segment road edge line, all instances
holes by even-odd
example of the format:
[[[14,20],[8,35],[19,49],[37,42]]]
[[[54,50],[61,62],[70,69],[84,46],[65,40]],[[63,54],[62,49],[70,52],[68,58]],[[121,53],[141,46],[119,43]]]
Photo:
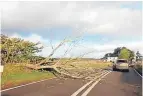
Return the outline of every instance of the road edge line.
[[[140,75],[136,70],[135,68],[134,70],[143,80],[143,76]]]
[[[17,86],[5,89],[0,91],[1,92],[2,92],[14,89],[26,86],[31,85],[37,83],[43,82],[49,80],[57,78],[55,77],[51,78],[42,80],[29,83]]]
[[[110,73],[112,72],[110,70],[108,73],[104,75],[100,78],[99,79],[99,80],[93,83],[81,96],[87,96],[88,93],[94,88],[96,84],[98,84],[99,81],[103,78]]]
[[[89,82],[85,84],[75,92],[70,96],[76,96],[84,89],[93,82],[95,81],[93,80],[89,81]],[[99,78],[101,76],[106,74],[107,73],[109,72],[104,72],[96,78],[95,79]]]

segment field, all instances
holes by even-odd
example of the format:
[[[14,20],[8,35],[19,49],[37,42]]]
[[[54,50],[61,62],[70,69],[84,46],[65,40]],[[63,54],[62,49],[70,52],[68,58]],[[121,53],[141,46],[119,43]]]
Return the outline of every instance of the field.
[[[68,63],[62,66],[65,68],[81,68],[81,69],[86,68],[98,68],[96,69],[103,68],[101,69],[106,68],[110,66],[111,66],[112,63],[110,62],[105,62],[94,60],[80,60],[76,61],[73,61]],[[73,66],[74,66],[75,67],[73,67]]]

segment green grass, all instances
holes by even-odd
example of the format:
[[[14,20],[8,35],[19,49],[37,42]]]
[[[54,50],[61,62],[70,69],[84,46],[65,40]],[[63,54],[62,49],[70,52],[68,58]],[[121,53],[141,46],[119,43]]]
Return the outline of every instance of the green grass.
[[[4,87],[4,88],[10,85],[10,86],[14,86],[19,85],[23,83],[27,83],[29,82],[36,81],[44,79],[48,79],[54,77],[54,75],[50,72],[46,72],[48,71],[44,72],[44,71],[42,72],[31,70],[27,69],[21,65],[20,66],[18,65],[13,65],[7,64],[4,68],[4,73],[3,71],[1,80],[2,88]]]

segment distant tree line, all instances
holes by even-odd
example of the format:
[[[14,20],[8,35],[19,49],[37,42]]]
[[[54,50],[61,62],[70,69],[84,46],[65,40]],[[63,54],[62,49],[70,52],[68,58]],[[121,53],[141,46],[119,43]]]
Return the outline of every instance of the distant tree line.
[[[40,47],[37,46],[41,43],[37,42],[39,43],[35,43],[28,41],[26,41],[22,39],[18,38],[11,38],[2,34],[0,35],[1,37],[0,47],[1,49],[1,60],[2,64],[9,63],[36,63],[40,61],[41,60],[45,59],[45,58],[40,56],[36,56],[35,53],[42,51],[43,46],[42,48],[42,46]]]
[[[125,47],[116,47],[118,48],[114,49],[113,53],[108,53],[104,55],[104,58],[111,57],[118,57],[120,59],[126,59],[130,60],[134,59],[135,55],[134,51],[131,50]]]
[[[116,47],[118,48],[114,49],[113,53],[106,53],[103,58],[112,57],[118,57],[120,59],[127,59],[131,61],[134,59],[136,59],[136,61],[140,60],[138,61],[142,60],[143,57],[138,50],[136,53],[133,51],[125,47]]]

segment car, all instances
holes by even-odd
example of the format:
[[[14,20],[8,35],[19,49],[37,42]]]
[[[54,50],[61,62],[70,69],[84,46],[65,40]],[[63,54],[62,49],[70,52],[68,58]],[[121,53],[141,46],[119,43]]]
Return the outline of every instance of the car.
[[[116,71],[117,69],[120,70],[127,70],[125,71],[129,72],[129,65],[128,60],[124,59],[117,59],[119,60],[115,60],[117,61],[113,63],[113,71]]]

